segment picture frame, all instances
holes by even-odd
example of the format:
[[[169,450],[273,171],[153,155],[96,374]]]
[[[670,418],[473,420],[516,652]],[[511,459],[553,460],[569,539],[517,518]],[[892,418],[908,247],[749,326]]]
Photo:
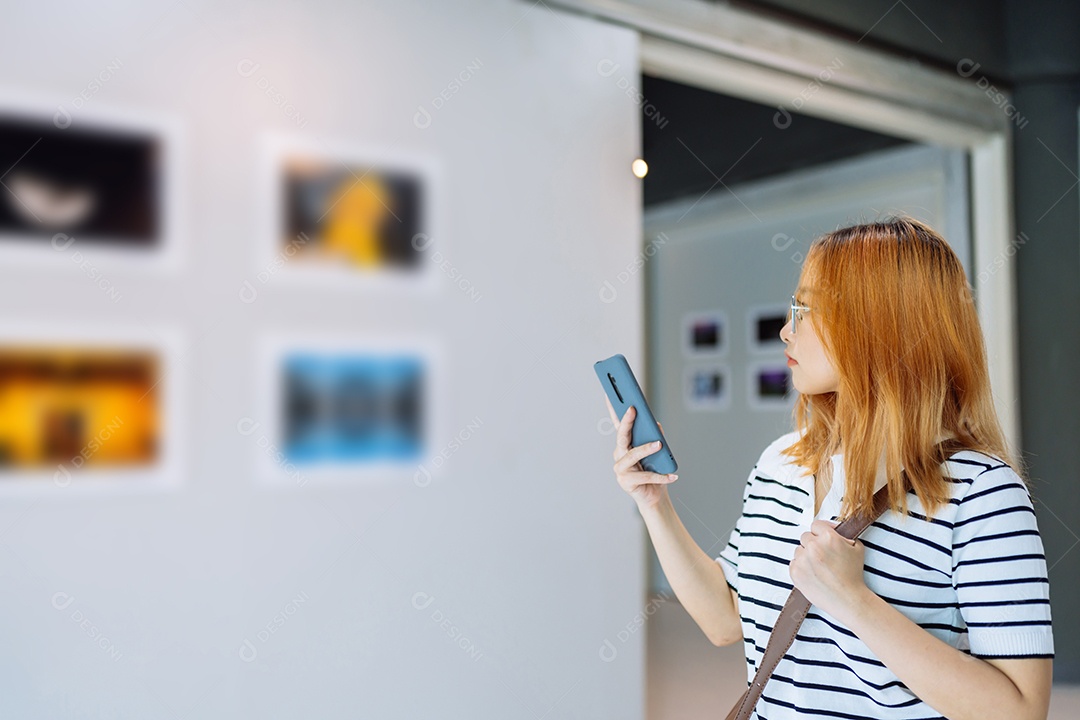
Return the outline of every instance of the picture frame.
[[[721,309],[688,312],[683,315],[681,326],[681,340],[684,358],[717,358],[726,356],[730,342],[730,329],[727,312]]]
[[[412,483],[423,487],[442,474],[447,462],[432,462],[432,455],[447,426],[441,395],[445,387],[441,346],[434,337],[397,335],[271,333],[261,337],[257,344],[256,374],[258,390],[252,413],[238,419],[237,432],[246,438],[257,484],[281,490],[320,486],[355,487],[386,484],[399,485]],[[341,384],[348,381],[354,389],[359,385],[380,391],[389,387],[398,399],[412,368],[418,368],[409,401],[415,405],[414,419],[405,432],[400,431],[401,412],[395,414],[393,441],[386,441],[386,423],[376,424],[363,413],[375,404],[364,405],[367,394],[362,391],[348,416],[352,425],[350,439],[343,439],[338,420],[328,421],[328,401],[350,395]],[[295,391],[286,383],[291,368],[308,368],[316,394],[307,393],[298,412]],[[287,414],[301,412],[309,427],[313,416],[319,421],[318,442],[301,444],[289,439],[297,422]],[[402,406],[385,397],[377,407]]]
[[[684,408],[689,411],[725,411],[731,408],[731,375],[729,365],[713,363],[685,366],[682,379]]]
[[[441,208],[441,169],[434,157],[316,136],[266,131],[258,137],[258,243],[253,286],[303,286],[337,290],[369,290],[429,294],[439,291],[451,256]]]
[[[97,324],[69,326],[22,323],[0,323],[0,360],[10,363],[11,353],[38,356],[36,375],[41,378],[41,366],[48,367],[50,354],[66,359],[94,358],[99,377],[112,378],[111,385],[97,389],[96,396],[103,399],[113,408],[125,408],[98,432],[92,423],[83,428],[82,436],[88,439],[76,453],[65,455],[62,461],[33,467],[17,468],[10,458],[0,470],[0,496],[42,496],[131,495],[174,492],[182,488],[187,444],[185,429],[187,391],[183,334],[174,327],[160,327],[152,331],[140,327]],[[108,449],[111,432],[123,433],[138,428],[140,424],[153,423],[154,450],[152,462],[127,467],[93,462],[93,454]],[[153,358],[153,378],[135,378],[145,389],[136,401],[130,400],[135,391],[127,389],[127,403],[119,402],[116,377],[130,377],[131,363],[119,370],[99,358]],[[136,406],[140,410],[138,418],[130,415]],[[33,419],[31,427],[39,427],[40,419]],[[88,403],[85,394],[76,404]],[[32,396],[33,388],[23,390]],[[20,425],[28,422],[20,416]]]
[[[793,406],[797,392],[792,384],[790,369],[781,360],[759,360],[748,363],[747,370],[747,391],[748,403],[751,409],[763,411],[776,410],[790,410]]]
[[[787,322],[787,315],[790,310],[790,306],[782,303],[756,304],[747,308],[746,318],[746,336],[747,346],[752,354],[760,355],[765,354],[782,355],[786,346],[779,336],[781,329]]]
[[[0,154],[18,158],[0,171],[0,267],[32,268],[109,278],[113,272],[177,274],[183,270],[186,205],[186,133],[178,117],[136,108],[104,104],[96,99],[74,108],[71,98],[10,90],[0,91]]]

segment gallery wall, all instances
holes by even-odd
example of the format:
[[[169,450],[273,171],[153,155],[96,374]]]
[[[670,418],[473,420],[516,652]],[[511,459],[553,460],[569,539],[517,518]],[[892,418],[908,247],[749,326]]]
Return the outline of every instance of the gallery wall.
[[[640,520],[611,473],[612,431],[591,364],[618,351],[642,366],[641,182],[628,171],[639,147],[637,39],[632,32],[524,2],[413,2],[25,4],[6,10],[0,41],[0,151],[6,155],[0,238],[0,637],[0,700],[4,716],[31,718],[552,716],[641,718],[646,560]]]

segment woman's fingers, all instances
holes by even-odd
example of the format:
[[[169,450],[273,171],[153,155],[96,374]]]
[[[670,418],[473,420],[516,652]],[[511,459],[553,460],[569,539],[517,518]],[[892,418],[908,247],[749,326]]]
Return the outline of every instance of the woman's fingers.
[[[605,392],[604,398],[613,424],[617,431],[620,431],[622,424]],[[625,453],[625,449],[620,445],[619,432],[617,432],[616,442],[616,446],[613,453],[613,458],[617,460]]]
[[[620,421],[608,397],[605,392],[604,397],[609,413],[613,426],[618,427]]]
[[[633,478],[628,484],[628,490],[632,490],[640,486],[647,485],[663,485],[670,484],[676,480],[677,476],[647,472],[632,473],[629,477]]]
[[[632,404],[626,411],[622,413],[622,419],[619,423],[619,433],[616,437],[616,443],[624,452],[630,449],[630,432],[634,426],[634,421],[637,417],[637,411]]]
[[[641,459],[658,451],[661,448],[659,440],[654,442],[632,448],[620,459],[616,463],[614,467],[617,473],[625,472],[630,469]]]
[[[630,447],[632,427],[636,416],[636,411],[634,407],[630,405],[626,410],[620,423],[619,423],[616,441],[616,447],[617,457],[620,457],[629,451]]]
[[[616,462],[615,467],[616,473],[621,474],[630,470],[643,458],[656,452],[661,449],[660,443],[649,443],[633,448],[629,447],[632,437],[632,429],[636,415],[636,409],[632,406],[628,407],[621,420],[619,420],[609,399],[605,393],[604,399],[612,421],[617,427],[616,447],[613,456]],[[671,482],[670,476],[664,474],[650,473],[652,478],[644,482]],[[663,431],[662,424],[658,422],[661,431]]]
[[[677,476],[673,474],[665,474],[641,470],[637,471],[630,471],[617,475],[622,486],[629,492],[640,486],[662,484],[670,484],[676,480]]]
[[[676,481],[677,475],[657,473],[644,470],[639,463],[641,459],[653,454],[662,448],[661,441],[656,441],[631,448],[632,428],[637,413],[633,406],[628,407],[621,420],[618,419],[610,400],[605,393],[605,400],[613,422],[617,425],[616,447],[613,455],[615,461],[614,468],[619,485],[638,500],[642,498],[656,498],[657,489],[647,487],[653,485],[666,485]]]

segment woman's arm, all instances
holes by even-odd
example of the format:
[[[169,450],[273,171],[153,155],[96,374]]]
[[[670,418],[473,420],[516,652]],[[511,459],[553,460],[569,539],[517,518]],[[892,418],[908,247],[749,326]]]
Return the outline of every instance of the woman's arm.
[[[667,486],[676,476],[661,476],[642,470],[638,461],[660,448],[647,444],[631,448],[632,427],[636,414],[635,407],[628,408],[622,419],[618,418],[610,401],[605,397],[611,419],[618,429],[614,467],[620,486],[632,496],[644,520],[665,575],[683,606],[714,645],[729,645],[742,639],[737,597],[730,589],[723,569],[699,547],[689,534],[672,506]]]
[[[1033,658],[981,660],[953,647],[923,629],[865,586],[860,597],[846,606],[836,618],[845,625],[920,699],[951,720],[1045,720],[1048,712],[1052,679],[1052,659]]]
[[[711,641],[718,646],[729,645],[742,640],[742,629],[734,593],[728,585],[722,568],[700,548],[687,531],[676,512],[665,487],[661,500],[654,505],[639,507],[665,575],[682,605]]]
[[[1045,720],[1048,711],[1051,679],[1051,660],[1045,657],[1005,660],[981,660],[951,646],[925,630],[873,592],[863,581],[864,545],[842,537],[828,521],[815,520],[796,549],[789,569],[793,581],[808,600],[848,627],[917,697],[951,720]]]

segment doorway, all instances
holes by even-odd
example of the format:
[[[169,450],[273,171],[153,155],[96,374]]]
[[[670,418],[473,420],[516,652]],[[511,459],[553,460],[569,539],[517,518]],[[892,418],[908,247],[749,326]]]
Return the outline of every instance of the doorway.
[[[801,262],[794,253],[828,226],[877,217],[878,212],[905,211],[928,220],[953,243],[968,270],[984,332],[999,417],[1009,445],[1019,453],[1012,252],[1013,246],[1008,118],[980,90],[968,67],[953,73],[921,67],[853,43],[796,27],[723,3],[629,0],[550,0],[550,4],[632,29],[638,35],[643,106],[642,123],[646,159],[653,158],[646,182],[642,245],[651,259],[645,275],[647,299],[671,298],[671,305],[647,303],[646,390],[683,466],[689,468],[672,492],[676,509],[699,545],[712,557],[718,555],[740,510],[738,492],[761,448],[760,438],[777,438],[790,423],[784,379],[772,365],[778,350],[768,347],[770,321],[790,294]],[[725,712],[746,686],[742,646],[714,647],[678,603],[660,601],[647,626],[647,717],[697,717],[704,711]],[[686,142],[660,100],[668,92],[695,96],[686,127],[706,126],[695,142]],[[650,588],[655,599],[673,599],[653,558]],[[723,254],[738,250],[753,269],[723,277],[734,266]],[[730,450],[714,448],[722,422],[729,424]],[[921,184],[926,178],[947,203],[937,208]],[[905,177],[881,170],[907,163]],[[771,125],[773,144],[765,150],[763,130]],[[832,198],[820,197],[822,185],[834,188]],[[733,288],[743,293],[724,298],[717,292]],[[729,143],[717,153],[710,140]],[[882,197],[892,198],[891,207],[878,207]],[[664,252],[648,252],[661,241]],[[720,463],[738,454],[729,467]]]
[[[645,75],[640,87],[663,121],[642,117],[644,158],[650,170],[644,179],[644,242],[655,250],[646,266],[646,380],[652,408],[665,426],[685,480],[669,488],[672,500],[690,534],[711,557],[717,557],[741,510],[741,493],[749,472],[767,443],[793,429],[791,415],[796,399],[779,334],[811,239],[837,227],[903,213],[927,222],[948,240],[972,279],[966,151],[926,144],[794,113],[775,123],[776,108]],[[651,548],[650,592],[670,595],[671,589]]]
[[[741,511],[742,489],[765,445],[793,428],[791,414],[796,398],[779,335],[809,242],[819,234],[841,226],[903,212],[931,224],[950,242],[971,278],[968,153],[961,149],[926,144],[794,113],[775,123],[776,108],[645,75],[641,80],[642,91],[663,120],[642,117],[644,158],[650,170],[644,179],[644,243],[656,249],[645,269],[647,385],[651,403],[679,460],[680,480],[668,489],[674,506],[691,536],[710,558],[719,556]],[[745,664],[741,644],[715,649],[681,607],[671,602],[659,609],[648,629],[649,717],[669,717],[707,706],[723,712],[726,698],[736,698],[744,687]],[[675,598],[650,544],[650,597]],[[687,682],[695,667],[712,681]]]

